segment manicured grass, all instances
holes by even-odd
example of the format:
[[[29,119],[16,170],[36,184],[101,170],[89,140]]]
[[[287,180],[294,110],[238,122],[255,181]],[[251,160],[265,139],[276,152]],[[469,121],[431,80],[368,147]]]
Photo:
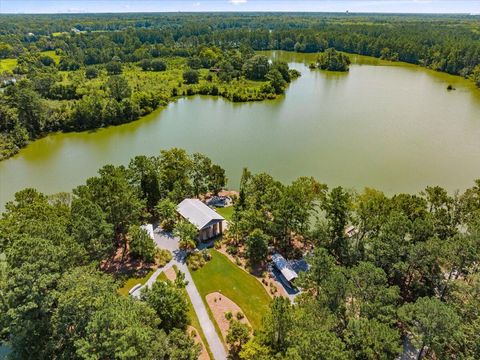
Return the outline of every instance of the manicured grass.
[[[122,295],[127,296],[130,289],[134,286],[138,284],[145,284],[147,280],[148,280],[155,270],[151,269],[144,277],[132,277],[127,280],[126,281],[122,287],[118,289],[118,292]]]
[[[216,211],[228,221],[229,221],[232,219],[234,207],[232,206],[228,206],[230,207],[216,208],[215,209]]]
[[[0,60],[0,73],[4,71],[13,71],[13,70],[17,65],[17,59],[12,59],[8,58],[10,59],[4,59]]]
[[[268,309],[271,298],[257,279],[241,269],[233,263],[224,255],[215,250],[210,250],[212,258],[207,264],[197,271],[192,271],[192,276],[197,287],[204,300],[207,294],[217,291],[222,293],[236,303],[242,310],[250,322],[254,330],[258,330],[261,326],[262,318]]]
[[[161,272],[157,278],[157,281],[167,281],[168,279],[165,273],[166,272]]]

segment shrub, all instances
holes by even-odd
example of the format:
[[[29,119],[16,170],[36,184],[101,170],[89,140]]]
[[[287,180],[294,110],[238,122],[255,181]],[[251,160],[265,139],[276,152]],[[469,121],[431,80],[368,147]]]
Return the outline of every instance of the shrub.
[[[232,312],[229,311],[224,314],[226,319],[230,321],[231,319],[232,321],[233,316]]]
[[[211,259],[211,255],[208,251],[208,250],[205,249],[201,251],[203,258],[206,261],[210,261]]]
[[[204,257],[201,252],[195,252],[190,254],[187,258],[187,264],[189,268],[193,271],[195,271],[199,269],[205,265],[206,261]]]
[[[227,248],[227,253],[231,255],[236,255],[238,252],[238,248],[235,246],[229,245]]]
[[[197,84],[199,81],[199,72],[195,70],[191,69],[187,69],[189,70],[184,71],[183,76],[184,82],[187,84]]]
[[[239,311],[238,313],[237,311],[236,317],[239,321],[240,320],[244,318],[244,314],[243,313]]]
[[[161,249],[157,248],[155,252],[155,256],[156,262],[160,267],[166,266],[165,265],[172,260],[172,255],[169,251],[165,249]]]
[[[85,72],[85,76],[87,79],[91,79],[99,77],[98,76],[98,69],[94,67],[90,66],[86,68]]]

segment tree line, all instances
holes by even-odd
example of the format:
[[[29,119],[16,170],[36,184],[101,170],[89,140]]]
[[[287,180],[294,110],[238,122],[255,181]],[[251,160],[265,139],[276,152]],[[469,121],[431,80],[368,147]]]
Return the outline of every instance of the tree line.
[[[221,96],[235,102],[261,100],[275,97],[283,92],[290,81],[300,75],[281,61],[269,62],[266,56],[258,55],[248,46],[223,52],[219,47],[199,46],[189,57],[169,56],[160,57],[161,53],[139,51],[134,58],[122,59],[113,52],[104,59],[88,60],[83,54],[100,49],[108,52],[111,44],[104,44],[94,41],[84,43],[80,52],[69,49],[70,56],[60,56],[58,63],[50,56],[33,49],[26,49],[18,58],[13,73],[5,72],[1,75],[7,84],[0,96],[0,159],[13,155],[29,141],[55,131],[79,131],[130,122],[149,113],[179,96],[200,94],[205,95]]]
[[[178,96],[199,94],[221,96],[233,101],[252,101],[273,98],[282,93],[290,81],[300,75],[283,63],[270,64],[264,56],[256,55],[254,51],[276,49],[308,53],[323,52],[316,66],[325,69],[346,71],[349,59],[333,50],[372,56],[395,61],[399,60],[470,78],[480,87],[480,30],[475,16],[415,16],[304,14],[205,14],[201,15],[163,14],[131,14],[113,15],[102,15],[44,15],[0,15],[0,59],[15,58],[17,62],[13,69],[2,74],[0,79],[7,89],[0,95],[0,159],[10,157],[30,141],[53,131],[74,131],[90,129],[132,121],[167,103]],[[55,57],[48,55],[44,51],[55,51]]]
[[[387,196],[380,191],[368,188],[361,192],[349,191],[340,187],[329,188],[312,178],[300,178],[285,186],[267,174],[253,174],[245,170],[241,180],[239,197],[234,206],[233,217],[229,227],[229,251],[238,255],[240,247],[252,267],[267,262],[272,248],[291,259],[304,257],[310,268],[301,274],[294,284],[303,290],[292,305],[288,299],[275,298],[264,320],[263,329],[240,348],[238,358],[246,360],[273,359],[395,359],[402,353],[405,338],[419,351],[418,358],[442,359],[455,358],[475,359],[479,357],[479,332],[480,318],[478,313],[480,289],[480,180],[462,193],[449,194],[443,188],[436,186],[428,187],[418,195],[402,194]]]
[[[118,294],[122,274],[110,271],[104,266],[121,251],[123,262],[135,261],[152,262],[154,247],[153,240],[137,226],[157,216],[155,206],[169,201],[176,205],[181,198],[217,191],[225,185],[224,171],[204,155],[187,153],[179,148],[161,152],[159,157],[138,156],[131,161],[128,167],[107,165],[98,171],[98,175],[89,179],[70,193],[47,196],[33,189],[26,189],[17,193],[14,200],[6,204],[0,219],[0,254],[5,253],[5,260],[0,259],[0,339],[7,342],[12,349],[13,359],[53,359],[140,359],[193,360],[198,358],[200,350],[187,331],[189,309],[181,273],[174,283],[157,281],[151,289],[142,291],[140,301]]]
[[[223,48],[247,44],[257,50],[278,49],[302,52],[317,52],[332,47],[337,50],[418,64],[437,70],[464,76],[472,75],[474,67],[479,64],[480,48],[477,16],[451,15],[313,14],[163,14],[55,15],[55,22],[50,15],[3,15],[0,19],[1,40],[5,43],[2,57],[19,56],[26,44],[42,50],[63,49],[72,60],[89,63],[106,62],[116,55],[123,59],[134,59],[154,45],[156,51],[179,54],[191,53],[192,49],[199,44],[219,46]],[[75,36],[69,36],[72,28],[86,32]],[[98,46],[87,46],[89,41],[95,41]],[[54,34],[62,31],[67,33]]]

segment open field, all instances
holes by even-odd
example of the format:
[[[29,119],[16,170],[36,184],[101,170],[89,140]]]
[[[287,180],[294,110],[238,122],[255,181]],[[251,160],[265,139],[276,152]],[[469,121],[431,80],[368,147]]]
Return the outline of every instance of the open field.
[[[7,58],[9,59],[4,59],[0,60],[0,73],[6,71],[13,71],[17,64],[17,59],[13,59]]]

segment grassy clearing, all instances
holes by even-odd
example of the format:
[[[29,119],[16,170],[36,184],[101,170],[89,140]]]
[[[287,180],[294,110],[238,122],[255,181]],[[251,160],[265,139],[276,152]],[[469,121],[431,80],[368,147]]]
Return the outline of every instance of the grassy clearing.
[[[134,286],[138,284],[145,284],[146,282],[154,272],[156,270],[152,269],[145,276],[141,277],[132,277],[126,280],[124,284],[121,288],[118,289],[118,292],[122,295],[127,296],[130,289]]]
[[[215,210],[228,221],[229,221],[232,219],[234,207],[232,206],[228,206],[230,207],[216,208]]]
[[[57,64],[59,64],[60,60],[60,56],[56,54],[57,53],[53,50],[49,50],[51,51],[44,51],[40,54],[51,57],[55,62]]]
[[[247,273],[230,261],[227,257],[215,250],[210,250],[212,258],[207,264],[197,271],[192,272],[192,276],[197,287],[201,295],[204,299],[207,294],[217,291],[222,293],[233,301],[240,307],[251,323],[254,330],[258,330],[261,326],[262,317],[268,310],[271,299],[261,284],[251,275]]]
[[[13,70],[17,65],[17,59],[4,59],[0,60],[0,73],[6,71],[13,71]]]

